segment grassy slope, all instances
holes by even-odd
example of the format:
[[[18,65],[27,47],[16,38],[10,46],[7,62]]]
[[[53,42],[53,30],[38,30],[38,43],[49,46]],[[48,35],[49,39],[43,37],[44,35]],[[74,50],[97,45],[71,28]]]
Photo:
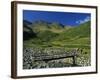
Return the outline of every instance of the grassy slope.
[[[80,46],[78,47],[82,46],[80,47],[84,46],[82,47],[86,46],[84,47],[90,47],[90,22],[86,22],[88,23],[82,24],[80,26],[68,29],[69,30],[66,30],[63,32],[53,41],[51,42],[55,45],[59,45],[69,47],[74,46],[72,47],[78,46],[76,47]]]
[[[89,47],[90,45],[90,22],[88,22],[83,24],[82,24],[79,26],[71,28],[69,26],[68,28],[64,27],[63,28],[58,24],[54,23],[56,24],[53,24],[49,25],[45,23],[46,24],[42,24],[42,23],[32,25],[32,30],[37,33],[37,38],[33,39],[31,38],[30,40],[24,41],[24,44],[27,46],[33,47],[34,46],[41,46],[52,47],[56,47],[54,46],[59,47],[57,46],[62,47],[76,47],[74,46],[79,47],[83,47],[81,46],[85,47]]]

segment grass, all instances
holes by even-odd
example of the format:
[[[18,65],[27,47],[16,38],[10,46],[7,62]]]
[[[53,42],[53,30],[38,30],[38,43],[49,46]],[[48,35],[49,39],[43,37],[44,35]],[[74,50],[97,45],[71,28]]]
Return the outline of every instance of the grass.
[[[64,28],[57,24],[56,23],[48,26],[46,25],[34,24],[37,26],[33,27],[32,26],[32,30],[36,33],[36,37],[34,38],[30,38],[29,40],[25,40],[23,43],[23,47],[26,48],[32,49],[33,52],[27,52],[27,54],[29,54],[34,55],[30,53],[32,53],[36,52],[36,54],[38,54],[41,52],[42,55],[43,50],[47,50],[48,53],[49,51],[51,55],[53,55],[52,51],[59,50],[61,51],[59,52],[67,51],[71,51],[75,49],[78,49],[79,54],[76,58],[76,64],[78,64],[74,66],[90,66],[91,64],[91,58],[90,60],[91,56],[91,49],[90,44],[91,46],[90,35],[90,22],[86,22],[88,23],[81,24],[80,26],[74,27],[67,27],[69,28],[64,27]],[[54,68],[59,67],[73,67],[72,62],[73,62],[72,59],[68,58],[69,59],[63,59],[51,61],[47,63],[43,62],[44,61],[38,62],[34,62],[34,60],[31,61],[31,65],[33,65],[32,68],[45,68],[50,67],[48,68],[56,67]],[[38,53],[39,49],[41,51]],[[25,69],[26,67],[28,65],[25,65]],[[57,54],[59,54],[58,52]],[[36,50],[38,51],[35,51]]]

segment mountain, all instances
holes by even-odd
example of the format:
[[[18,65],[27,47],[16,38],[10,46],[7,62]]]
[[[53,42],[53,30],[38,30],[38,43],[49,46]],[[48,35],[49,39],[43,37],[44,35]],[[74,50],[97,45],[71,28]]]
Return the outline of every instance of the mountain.
[[[61,30],[63,30],[65,26],[56,22],[54,22],[52,23],[41,20],[33,22],[31,26],[34,32],[36,32],[36,33],[40,31],[45,31],[46,30],[58,33],[61,32],[63,31]]]
[[[60,37],[62,36],[62,37],[64,36],[65,37],[75,38],[75,37],[90,37],[90,21],[80,25],[76,27],[70,28],[70,29],[66,30],[64,32],[63,31]],[[62,36],[62,35],[64,35]]]
[[[80,24],[79,26],[71,28],[67,30],[66,30],[59,35],[55,40],[53,43],[56,44],[62,44],[60,45],[65,44],[63,45],[67,44],[66,45],[70,44],[70,45],[74,44],[72,45],[76,44],[80,45],[83,44],[81,45],[85,44],[83,45],[89,45],[90,43],[90,36],[91,38],[90,34],[91,30],[90,32],[90,21],[83,24]]]
[[[24,44],[27,46],[33,46],[33,43],[36,48],[36,46],[40,46],[44,47],[43,46],[47,47],[48,45],[48,47],[61,46],[66,46],[64,47],[68,46],[66,47],[73,46],[73,44],[75,48],[76,45],[80,47],[80,46],[84,45],[89,47],[90,41],[90,21],[87,22],[79,25],[80,26],[73,27],[65,26],[61,24],[56,22],[50,23],[45,21],[39,20],[40,21],[36,21],[32,23],[31,23],[27,21],[23,22],[23,37],[26,42]]]

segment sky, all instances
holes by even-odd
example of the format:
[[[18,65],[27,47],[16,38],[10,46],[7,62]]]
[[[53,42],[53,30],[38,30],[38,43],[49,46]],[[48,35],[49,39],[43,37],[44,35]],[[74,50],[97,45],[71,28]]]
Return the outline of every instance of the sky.
[[[57,12],[45,11],[41,11],[27,10],[23,10],[23,20],[26,20],[32,22],[40,20],[46,21],[51,23],[54,22],[62,24],[68,26],[75,26],[79,25],[88,21],[90,21],[91,15],[90,13],[82,13],[68,12]]]

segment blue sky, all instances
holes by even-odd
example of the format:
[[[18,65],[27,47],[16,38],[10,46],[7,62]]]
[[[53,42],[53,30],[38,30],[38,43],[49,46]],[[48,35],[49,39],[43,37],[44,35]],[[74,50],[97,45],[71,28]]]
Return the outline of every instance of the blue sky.
[[[86,13],[82,13],[68,12],[58,12],[44,11],[39,11],[27,10],[23,10],[23,20],[26,20],[32,22],[36,21],[41,20],[49,22],[53,23],[51,22],[55,22],[65,25],[72,26],[76,26],[80,24],[84,23],[88,21],[90,21],[91,15],[92,14]]]

